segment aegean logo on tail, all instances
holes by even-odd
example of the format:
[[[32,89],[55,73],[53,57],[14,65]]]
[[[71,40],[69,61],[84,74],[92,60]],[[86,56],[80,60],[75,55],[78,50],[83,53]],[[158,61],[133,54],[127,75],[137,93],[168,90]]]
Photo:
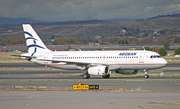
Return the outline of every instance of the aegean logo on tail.
[[[37,39],[33,38],[33,35],[28,32],[23,32],[26,34],[30,36],[31,37],[26,38],[26,40],[31,39],[33,39],[34,43],[35,44],[28,45],[27,48],[28,49],[32,47],[36,47],[44,49],[46,48],[40,46],[36,44]],[[35,51],[36,51],[36,50],[35,49]]]

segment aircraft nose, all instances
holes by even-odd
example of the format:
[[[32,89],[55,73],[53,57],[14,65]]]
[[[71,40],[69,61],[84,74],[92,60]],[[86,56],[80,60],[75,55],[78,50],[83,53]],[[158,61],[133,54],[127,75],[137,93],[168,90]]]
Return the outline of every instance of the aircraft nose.
[[[167,64],[167,62],[164,58],[162,61],[163,66],[166,66]]]

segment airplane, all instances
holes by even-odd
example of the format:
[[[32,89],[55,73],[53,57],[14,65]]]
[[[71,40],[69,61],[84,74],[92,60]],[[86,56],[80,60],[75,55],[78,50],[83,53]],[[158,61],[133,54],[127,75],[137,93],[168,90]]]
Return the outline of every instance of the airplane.
[[[103,77],[104,78],[110,78],[110,71],[115,71],[116,73],[123,74],[137,74],[139,69],[140,70],[144,70],[145,74],[144,78],[149,78],[149,76],[146,70],[153,69],[161,68],[167,65],[167,61],[161,57],[158,53],[150,51],[142,50],[131,50],[109,51],[52,51],[45,46],[45,45],[30,24],[22,24],[26,41],[28,53],[22,54],[19,56],[22,58],[32,62],[46,66],[60,69],[71,70],[81,70],[86,72],[82,75],[82,79],[86,79],[90,78],[90,75],[98,75]]]

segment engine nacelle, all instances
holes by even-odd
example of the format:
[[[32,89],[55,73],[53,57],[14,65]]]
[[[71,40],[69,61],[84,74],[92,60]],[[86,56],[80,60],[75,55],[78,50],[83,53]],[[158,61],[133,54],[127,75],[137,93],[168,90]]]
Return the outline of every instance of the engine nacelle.
[[[117,70],[114,72],[121,74],[131,75],[132,74],[137,74],[138,72],[138,70]]]
[[[95,67],[91,67],[88,69],[88,73],[91,75],[107,75],[109,72],[109,68],[106,66],[93,66]]]

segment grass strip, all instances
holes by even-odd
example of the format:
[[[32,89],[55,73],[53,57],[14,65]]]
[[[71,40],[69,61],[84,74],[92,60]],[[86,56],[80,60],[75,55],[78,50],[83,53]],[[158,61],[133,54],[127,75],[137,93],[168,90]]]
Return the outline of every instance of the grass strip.
[[[56,87],[52,87],[48,88],[44,86],[37,87],[31,86],[26,87],[20,86],[13,86],[15,87],[7,88],[0,88],[0,91],[98,91],[113,92],[151,92],[148,90],[144,90],[140,88],[125,89],[119,88],[121,89],[102,89],[96,90],[98,89],[94,90],[82,90],[84,89],[80,90],[73,90],[72,87],[61,87],[63,88]]]

